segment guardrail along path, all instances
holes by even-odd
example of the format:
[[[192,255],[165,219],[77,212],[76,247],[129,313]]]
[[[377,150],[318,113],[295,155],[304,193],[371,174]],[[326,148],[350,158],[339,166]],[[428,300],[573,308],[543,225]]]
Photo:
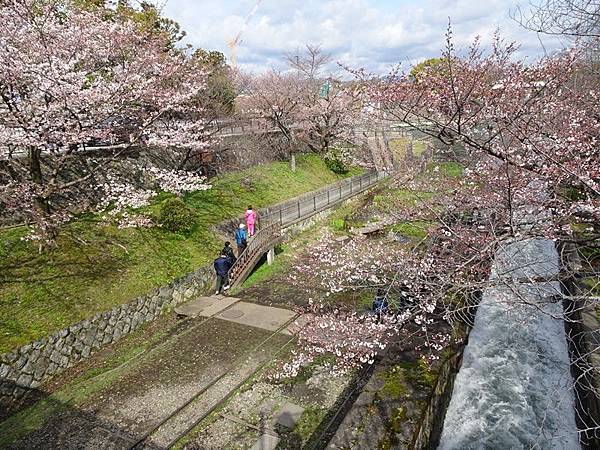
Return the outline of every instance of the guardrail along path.
[[[260,228],[254,236],[250,239],[247,247],[238,258],[230,271],[230,284],[237,287],[242,283],[262,257],[266,253],[279,243],[282,238],[281,230],[293,224],[309,218],[317,213],[327,209],[348,199],[366,190],[385,178],[386,174],[374,171],[356,176],[298,198],[262,210],[259,219]]]

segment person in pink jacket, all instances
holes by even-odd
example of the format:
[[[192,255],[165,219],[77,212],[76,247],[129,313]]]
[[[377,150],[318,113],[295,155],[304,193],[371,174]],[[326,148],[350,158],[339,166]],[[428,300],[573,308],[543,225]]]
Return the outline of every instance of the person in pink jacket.
[[[249,206],[245,213],[245,218],[249,236],[253,236],[255,231],[255,225],[257,217],[257,216],[256,212],[252,209],[252,206]]]

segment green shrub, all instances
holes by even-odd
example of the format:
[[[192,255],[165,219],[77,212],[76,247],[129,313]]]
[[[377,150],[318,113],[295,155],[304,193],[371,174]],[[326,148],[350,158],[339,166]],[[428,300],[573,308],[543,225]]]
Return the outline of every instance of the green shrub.
[[[160,207],[158,220],[164,229],[173,232],[189,233],[194,228],[196,217],[193,211],[186,205],[182,199],[176,197],[167,199],[162,202]]]
[[[330,227],[335,231],[339,231],[339,232],[347,230],[346,221],[344,218],[335,218],[330,221]]]
[[[348,163],[349,159],[349,154],[348,150],[343,148],[331,147],[328,151],[324,156],[324,160],[326,165],[328,169],[337,174],[344,174],[348,173],[350,168]]]
[[[335,158],[326,158],[325,161],[326,165],[328,169],[337,174],[345,174],[349,171],[348,170],[342,161],[339,160]]]

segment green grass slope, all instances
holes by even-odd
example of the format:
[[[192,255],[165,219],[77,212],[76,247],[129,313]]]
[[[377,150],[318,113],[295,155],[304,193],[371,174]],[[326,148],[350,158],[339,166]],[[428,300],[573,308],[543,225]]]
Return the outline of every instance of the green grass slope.
[[[214,225],[242,214],[249,204],[258,208],[290,198],[337,181],[340,177],[328,170],[322,160],[314,155],[306,155],[298,158],[297,171],[292,173],[287,163],[281,162],[258,166],[239,172],[227,174],[212,181],[213,189],[190,194],[184,197],[185,202],[198,214],[197,226],[186,236],[156,228],[146,229],[121,229],[103,224],[95,217],[85,217],[68,225],[60,237],[56,248],[38,255],[36,246],[21,239],[27,232],[23,228],[0,232],[0,354],[130,300],[210,262],[222,246],[222,242],[211,230]],[[162,193],[148,209],[156,211],[159,202],[169,196]]]

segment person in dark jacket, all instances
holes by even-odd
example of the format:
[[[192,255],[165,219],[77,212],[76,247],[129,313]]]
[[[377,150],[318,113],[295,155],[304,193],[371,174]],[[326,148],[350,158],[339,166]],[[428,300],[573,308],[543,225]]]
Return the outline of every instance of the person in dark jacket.
[[[232,265],[226,254],[221,254],[214,262],[214,267],[216,274],[217,278],[216,285],[216,291],[215,295],[219,295],[221,292],[221,290],[225,290],[229,289],[229,280],[228,273]]]
[[[232,267],[235,262],[236,262],[236,258],[233,250],[229,241],[226,241],[224,247],[221,252],[221,254],[225,254],[230,261]]]
[[[377,316],[379,322],[381,321],[382,315],[388,313],[389,305],[385,291],[383,289],[379,288],[373,302],[373,310]]]

